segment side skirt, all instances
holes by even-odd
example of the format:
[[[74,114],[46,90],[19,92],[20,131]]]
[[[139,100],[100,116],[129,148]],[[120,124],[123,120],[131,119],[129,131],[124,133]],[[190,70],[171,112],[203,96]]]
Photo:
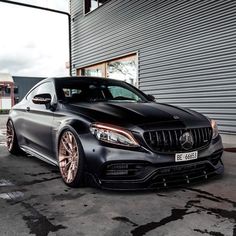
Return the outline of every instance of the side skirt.
[[[43,154],[42,154],[35,150],[27,146],[23,145],[19,147],[25,152],[31,155],[36,157],[41,160],[46,162],[55,166],[58,166],[58,162],[55,160]]]

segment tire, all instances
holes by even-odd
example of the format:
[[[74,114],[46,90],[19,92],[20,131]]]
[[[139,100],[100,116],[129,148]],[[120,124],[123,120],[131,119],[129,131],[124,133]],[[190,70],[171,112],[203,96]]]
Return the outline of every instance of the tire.
[[[84,180],[84,154],[83,149],[76,132],[73,128],[68,128],[64,130],[63,130],[58,143],[58,162],[60,171],[62,178],[66,185],[70,186],[71,187],[76,187],[83,186]]]
[[[20,148],[18,144],[17,137],[16,135],[14,126],[12,120],[8,120],[7,124],[6,127],[7,125],[6,140],[7,148],[10,153],[16,155],[22,154],[22,150]]]

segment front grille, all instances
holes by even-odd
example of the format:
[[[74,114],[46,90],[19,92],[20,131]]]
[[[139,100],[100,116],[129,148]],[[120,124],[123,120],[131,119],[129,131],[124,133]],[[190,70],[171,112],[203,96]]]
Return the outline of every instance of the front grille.
[[[203,148],[209,145],[210,142],[212,137],[212,129],[211,127],[207,127],[205,128],[201,128],[183,129],[169,130],[165,130],[149,131],[144,133],[144,138],[146,142],[152,150],[159,152],[179,152],[184,151],[186,152],[186,149],[183,148],[180,143],[180,138],[184,132],[188,132],[192,135],[193,141],[193,146],[187,150],[187,151],[190,151],[198,149]]]

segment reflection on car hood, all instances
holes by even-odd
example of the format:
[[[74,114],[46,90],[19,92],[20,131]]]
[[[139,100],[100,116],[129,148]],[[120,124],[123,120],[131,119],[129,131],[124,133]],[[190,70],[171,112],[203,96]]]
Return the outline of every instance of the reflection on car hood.
[[[200,126],[204,125],[209,127],[209,122],[207,118],[202,115],[201,114],[191,110],[177,107],[165,104],[151,102],[145,103],[133,103],[129,102],[125,103],[105,102],[100,102],[96,103],[85,103],[67,104],[66,106],[68,110],[72,111],[84,116],[88,117],[93,121],[113,124],[125,126],[132,125],[136,125],[143,126],[149,124],[156,124],[160,123],[163,127],[163,123],[173,123],[178,124],[183,127],[191,127],[194,122],[195,127],[197,123]]]

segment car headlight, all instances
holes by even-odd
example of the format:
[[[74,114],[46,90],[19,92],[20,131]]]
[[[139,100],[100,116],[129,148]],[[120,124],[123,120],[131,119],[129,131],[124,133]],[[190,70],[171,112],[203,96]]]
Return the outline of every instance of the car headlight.
[[[114,127],[110,125],[101,124],[95,123],[90,126],[90,130],[93,135],[99,140],[109,143],[123,146],[130,147],[136,147],[140,146],[133,136],[130,132],[119,127]]]
[[[211,120],[211,126],[213,131],[212,138],[214,139],[218,136],[219,132],[218,133],[218,128],[217,124],[215,120]]]

